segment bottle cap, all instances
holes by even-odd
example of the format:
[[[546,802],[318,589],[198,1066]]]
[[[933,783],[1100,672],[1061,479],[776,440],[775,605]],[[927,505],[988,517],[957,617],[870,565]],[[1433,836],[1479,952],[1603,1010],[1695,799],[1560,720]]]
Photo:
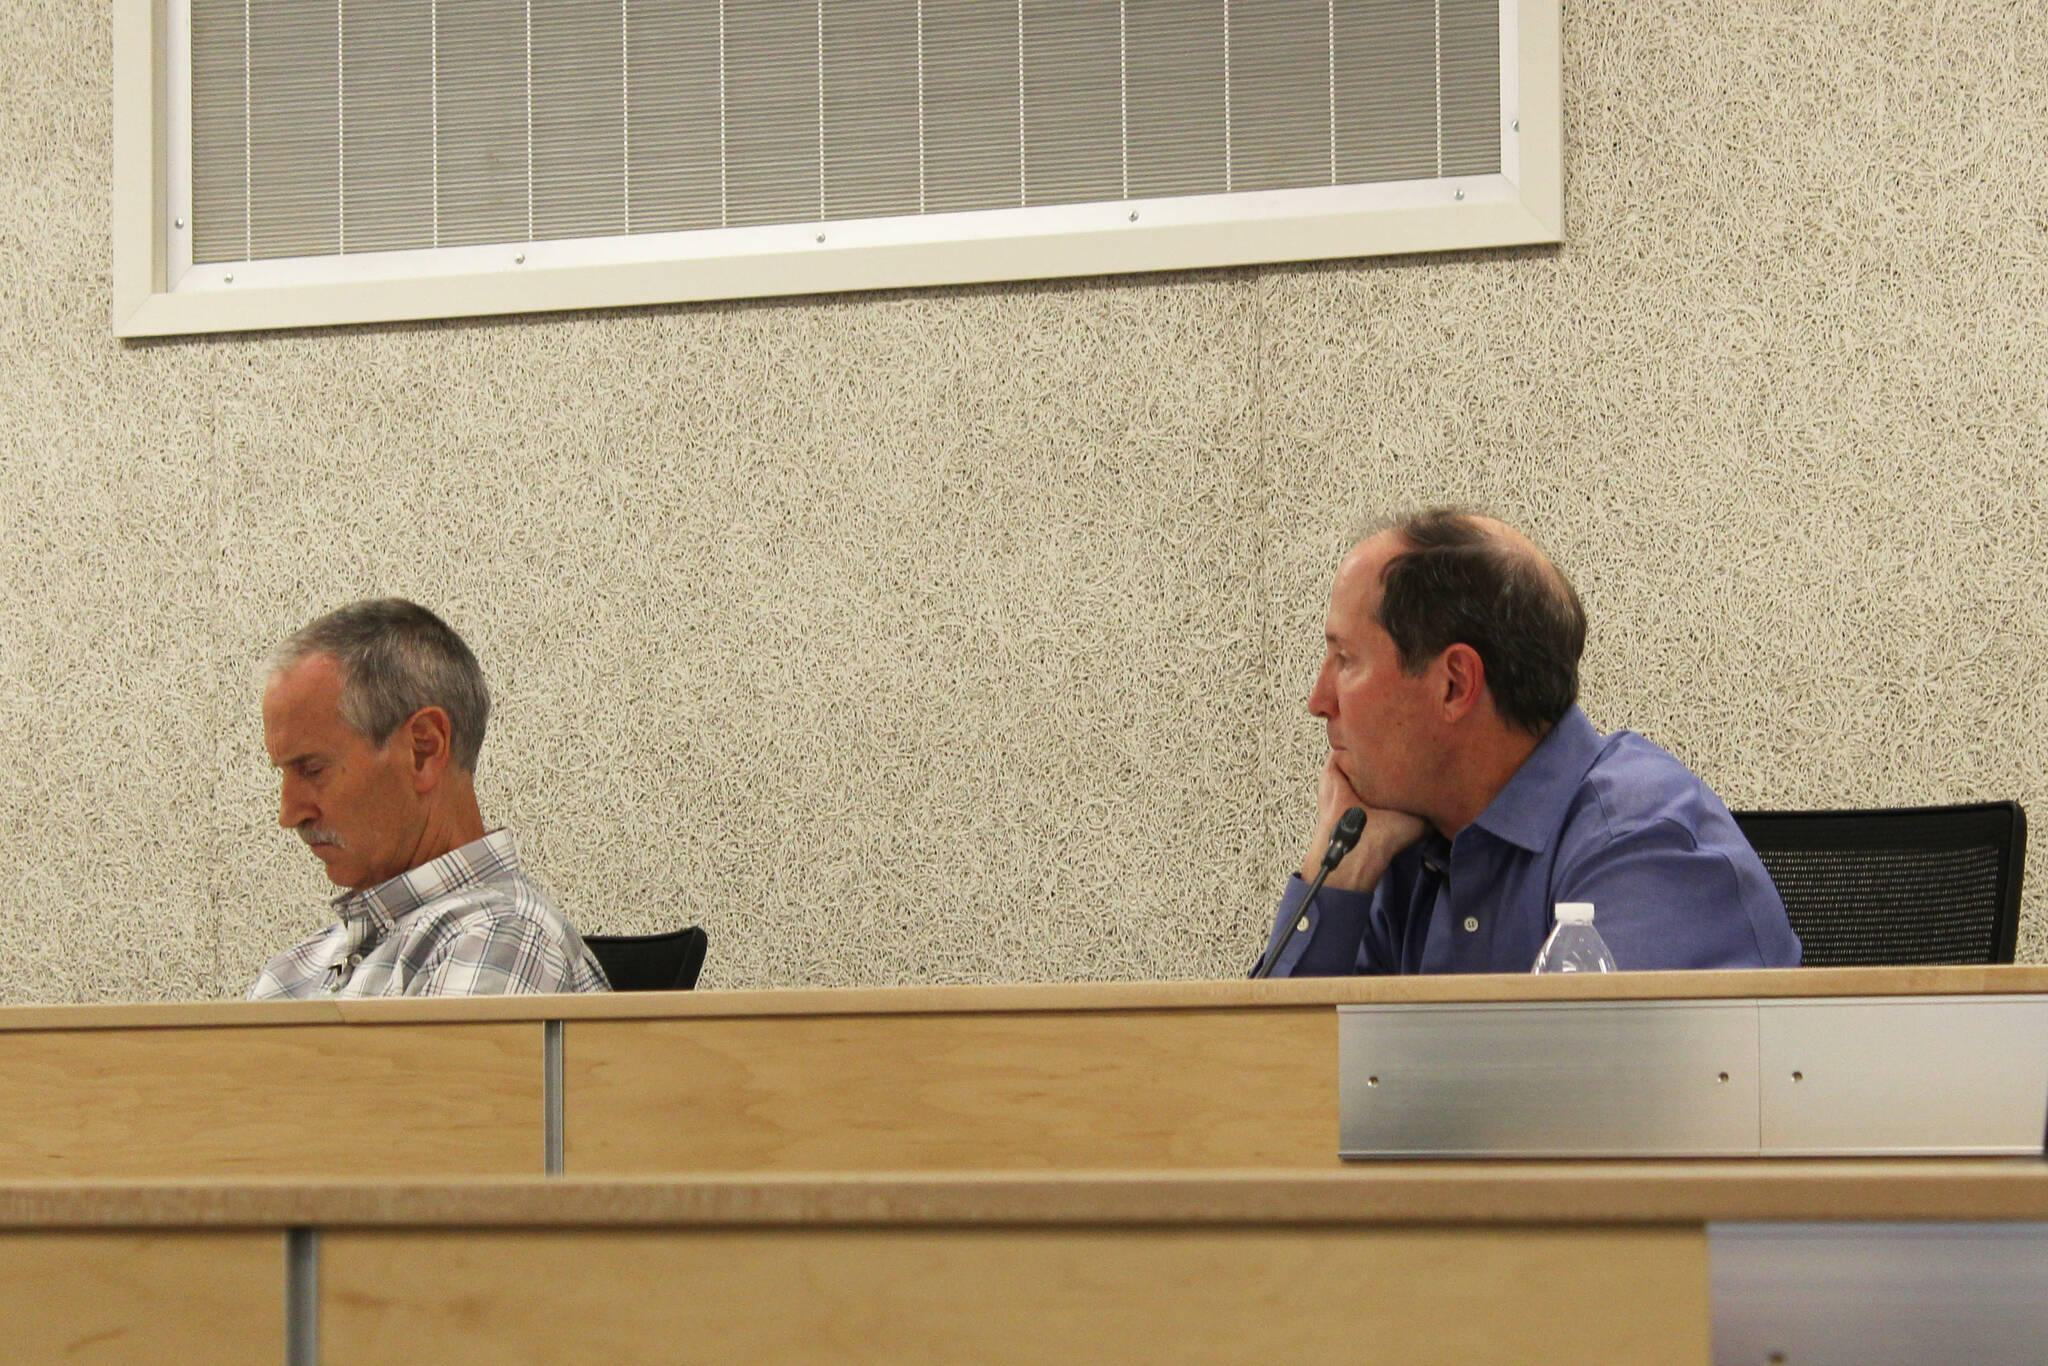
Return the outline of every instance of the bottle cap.
[[[1560,923],[1572,923],[1591,924],[1594,919],[1594,904],[1585,902],[1560,902],[1555,904],[1555,920]]]

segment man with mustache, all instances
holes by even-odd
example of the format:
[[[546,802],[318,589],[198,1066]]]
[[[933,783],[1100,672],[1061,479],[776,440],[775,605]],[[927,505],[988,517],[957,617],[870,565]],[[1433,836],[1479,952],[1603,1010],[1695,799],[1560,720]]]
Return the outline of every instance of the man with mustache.
[[[339,922],[272,958],[249,993],[249,999],[534,993],[608,990],[604,974],[577,932],[524,872],[512,834],[485,831],[473,777],[490,707],[478,661],[457,634],[428,610],[398,598],[361,601],[320,617],[290,638],[273,655],[263,706],[266,749],[281,778],[280,826],[298,833],[342,892],[332,902]]]
[[[1325,723],[1331,750],[1319,782],[1317,821],[1300,877],[1291,878],[1261,962],[1275,975],[1529,971],[1553,924],[1556,902],[1592,902],[1599,931],[1621,970],[1797,966],[1801,950],[1775,886],[1720,799],[1678,759],[1631,731],[1602,736],[1575,704],[1586,619],[1573,586],[1527,538],[1499,521],[1451,509],[1434,509],[1387,526],[1352,549],[1336,572],[1326,622],[1326,651],[1308,706]],[[1355,805],[1368,812],[1364,834],[1308,906],[1304,897],[1341,813]]]

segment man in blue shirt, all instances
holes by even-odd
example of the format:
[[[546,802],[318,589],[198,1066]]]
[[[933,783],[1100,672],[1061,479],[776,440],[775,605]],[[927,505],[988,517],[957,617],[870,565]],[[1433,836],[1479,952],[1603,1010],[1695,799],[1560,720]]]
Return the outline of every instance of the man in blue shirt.
[[[1326,621],[1326,652],[1308,706],[1326,724],[1331,750],[1319,782],[1318,823],[1300,874],[1289,879],[1266,953],[1293,927],[1273,975],[1529,971],[1552,925],[1555,902],[1592,902],[1598,928],[1622,970],[1796,966],[1801,950],[1771,879],[1719,798],[1679,760],[1633,732],[1601,736],[1575,704],[1586,623],[1575,589],[1532,543],[1503,522],[1438,508],[1390,526],[1355,547],[1337,570]],[[1306,908],[1303,900],[1339,815],[1353,805],[1368,811],[1363,836]]]

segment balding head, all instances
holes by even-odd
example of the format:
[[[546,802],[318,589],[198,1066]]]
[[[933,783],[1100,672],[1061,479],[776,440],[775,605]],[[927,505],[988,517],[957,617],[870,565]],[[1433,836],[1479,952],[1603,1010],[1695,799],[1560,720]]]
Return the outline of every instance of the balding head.
[[[1503,720],[1535,736],[1547,732],[1575,702],[1587,621],[1574,587],[1528,538],[1498,519],[1453,508],[1436,508],[1384,524],[1366,544],[1383,543],[1389,552],[1380,569],[1379,623],[1393,639],[1404,669],[1417,673],[1452,644],[1468,644],[1480,657],[1494,705]]]

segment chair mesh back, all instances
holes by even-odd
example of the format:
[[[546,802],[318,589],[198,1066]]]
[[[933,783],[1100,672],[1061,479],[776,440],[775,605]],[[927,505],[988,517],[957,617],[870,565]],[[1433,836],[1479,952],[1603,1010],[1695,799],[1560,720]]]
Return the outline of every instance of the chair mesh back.
[[[583,940],[600,963],[614,991],[688,990],[694,987],[705,956],[707,937],[702,929],[694,926],[663,934],[640,936],[585,935]]]
[[[2024,817],[2015,803],[1996,803],[1979,806],[1847,812],[1738,813],[1736,818],[1778,887],[1809,966],[2011,963],[2016,939]]]

